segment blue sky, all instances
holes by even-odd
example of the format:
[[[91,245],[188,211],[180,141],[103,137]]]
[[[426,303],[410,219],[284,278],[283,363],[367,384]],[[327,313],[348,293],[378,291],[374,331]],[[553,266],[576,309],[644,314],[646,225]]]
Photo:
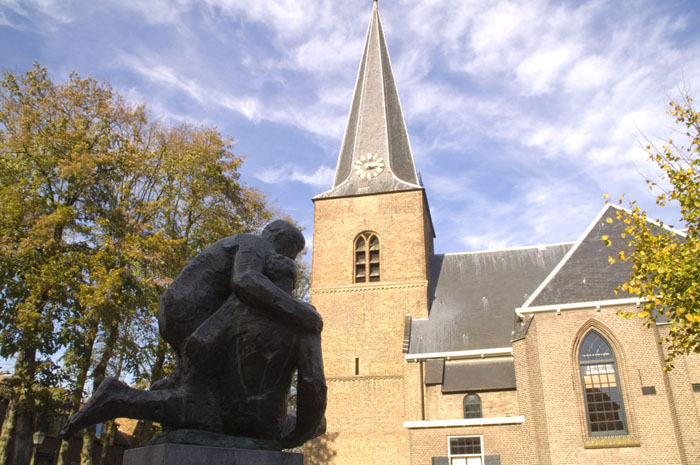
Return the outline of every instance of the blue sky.
[[[663,219],[674,220],[674,212],[658,211],[644,185],[644,176],[657,176],[640,145],[645,137],[655,140],[671,135],[673,123],[665,113],[667,102],[685,87],[700,94],[700,4],[695,0],[564,1],[446,0],[379,0],[379,5],[416,163],[426,187],[437,234],[436,252],[456,252],[576,240],[602,206],[604,192],[615,198],[623,192]],[[109,82],[131,102],[145,102],[154,116],[173,123],[183,121],[215,127],[236,139],[235,152],[247,156],[242,175],[247,183],[267,193],[277,206],[304,225],[309,240],[312,233],[313,205],[310,199],[331,185],[372,5],[370,0],[0,0],[0,67],[23,72],[38,60],[57,81],[65,80],[71,71]]]

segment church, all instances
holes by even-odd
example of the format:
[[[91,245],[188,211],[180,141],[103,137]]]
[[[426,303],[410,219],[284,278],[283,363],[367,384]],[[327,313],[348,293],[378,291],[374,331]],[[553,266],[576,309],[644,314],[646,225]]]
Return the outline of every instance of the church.
[[[700,464],[700,354],[677,358],[672,372],[664,371],[664,349],[657,342],[669,329],[665,321],[648,328],[641,319],[619,317],[619,309],[634,310],[639,300],[613,291],[630,276],[631,265],[626,262],[609,263],[608,256],[618,253],[603,243],[601,236],[619,237],[625,226],[615,219],[620,209],[607,204],[580,235],[571,242],[491,251],[443,254],[433,251],[434,230],[426,192],[416,169],[377,5],[375,0],[334,180],[330,189],[314,197],[314,216],[311,301],[324,318],[323,354],[328,387],[327,433],[306,446],[306,464],[352,465],[673,464]]]

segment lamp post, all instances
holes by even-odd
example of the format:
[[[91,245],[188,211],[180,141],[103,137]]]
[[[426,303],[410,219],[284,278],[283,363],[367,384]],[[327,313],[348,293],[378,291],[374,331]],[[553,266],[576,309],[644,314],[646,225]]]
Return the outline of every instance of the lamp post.
[[[37,451],[39,446],[43,443],[47,435],[46,432],[40,430],[34,432],[32,437],[33,449],[30,465],[34,465]]]

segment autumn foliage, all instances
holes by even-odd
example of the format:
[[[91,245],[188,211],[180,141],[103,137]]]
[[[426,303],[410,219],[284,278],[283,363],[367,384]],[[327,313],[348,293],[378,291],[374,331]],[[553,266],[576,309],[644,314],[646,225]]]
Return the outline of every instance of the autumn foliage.
[[[693,99],[687,96],[678,102],[671,102],[668,112],[675,120],[680,132],[677,139],[683,143],[674,143],[673,138],[660,147],[650,143],[646,147],[649,157],[661,169],[661,177],[658,181],[647,180],[650,189],[657,192],[656,203],[662,207],[670,206],[679,208],[682,223],[679,231],[659,221],[649,221],[647,214],[635,201],[629,202],[629,211],[618,213],[618,220],[626,222],[626,230],[621,239],[629,245],[628,254],[610,258],[630,261],[633,265],[633,275],[620,289],[638,296],[642,301],[637,317],[646,319],[648,323],[669,322],[669,333],[661,342],[668,347],[667,362],[671,368],[674,356],[700,351],[700,114],[693,109]]]
[[[0,82],[0,356],[15,360],[15,374],[9,381],[13,394],[0,438],[0,463],[27,464],[35,413],[70,413],[106,375],[126,376],[145,385],[163,376],[168,367],[168,350],[158,336],[154,318],[160,294],[189,259],[206,246],[227,235],[259,230],[273,215],[263,194],[241,183],[239,169],[244,159],[232,153],[232,139],[223,137],[216,129],[187,125],[169,126],[153,119],[142,106],[127,102],[108,85],[72,74],[66,83],[53,83],[46,69],[37,65],[25,74],[5,73]],[[9,436],[15,436],[14,457],[7,457]]]

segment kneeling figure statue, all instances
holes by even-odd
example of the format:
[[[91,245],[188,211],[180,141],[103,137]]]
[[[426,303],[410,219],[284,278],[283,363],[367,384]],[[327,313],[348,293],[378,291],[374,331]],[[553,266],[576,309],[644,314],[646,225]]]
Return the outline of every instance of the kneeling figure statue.
[[[132,388],[113,378],[106,378],[83,408],[68,420],[61,432],[63,437],[69,437],[82,428],[118,417],[158,421],[165,431],[151,443],[167,442],[274,450],[295,447],[325,432],[326,387],[321,352],[322,319],[314,307],[292,296],[297,270],[294,260],[304,247],[304,237],[298,229],[283,219],[269,224],[260,235],[238,234],[223,239],[206,249],[186,265],[160,299],[158,318],[160,334],[176,352],[176,369],[166,378],[156,382],[146,391]],[[288,400],[293,374],[297,370],[297,412],[288,412]]]

